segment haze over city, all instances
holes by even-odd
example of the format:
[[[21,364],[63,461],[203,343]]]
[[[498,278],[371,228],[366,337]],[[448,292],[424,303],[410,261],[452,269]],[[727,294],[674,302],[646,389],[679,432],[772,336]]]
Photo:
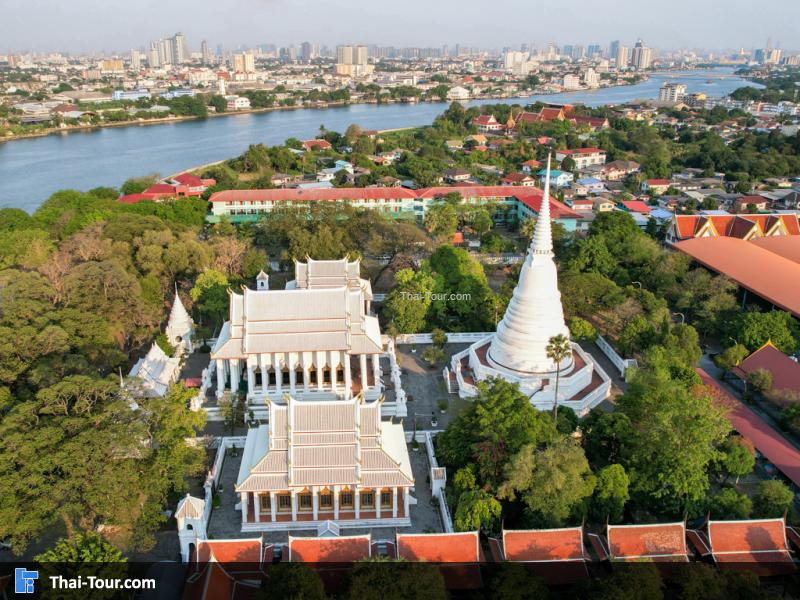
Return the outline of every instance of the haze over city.
[[[546,44],[549,40],[605,43],[611,39],[633,40],[642,36],[652,47],[723,49],[763,45],[768,37],[789,49],[800,18],[800,3],[783,0],[758,5],[759,20],[753,21],[753,4],[745,0],[726,1],[723,11],[718,3],[699,4],[690,0],[677,0],[668,6],[620,0],[607,8],[586,0],[553,4],[512,0],[497,8],[475,0],[432,2],[417,0],[394,4],[336,0],[320,3],[303,0],[236,0],[224,2],[178,0],[167,3],[151,0],[132,3],[77,0],[73,2],[5,0],[0,4],[0,51],[116,52],[142,46],[149,40],[176,31],[184,31],[195,46],[202,39],[232,47],[265,43],[288,44],[308,39],[330,45],[347,42],[384,45],[435,45],[459,43],[489,48],[525,43]]]

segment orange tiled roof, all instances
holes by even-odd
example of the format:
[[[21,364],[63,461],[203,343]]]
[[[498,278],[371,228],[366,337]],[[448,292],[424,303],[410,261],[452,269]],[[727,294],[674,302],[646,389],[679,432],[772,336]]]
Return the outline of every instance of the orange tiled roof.
[[[688,561],[685,530],[685,522],[675,523],[644,525],[609,525],[607,534],[611,558],[615,560],[631,560],[648,559],[656,561]]]
[[[361,535],[359,536],[352,536],[325,538],[295,537],[289,535],[289,560],[293,562],[300,562],[315,563],[324,562],[347,563],[354,562],[371,557],[371,542],[370,535]]]
[[[781,309],[789,311],[796,317],[800,318],[800,296],[788,282],[800,281],[800,264],[748,241],[731,237],[690,238],[676,243],[674,247],[708,268],[725,275],[736,281],[742,287],[762,297]],[[786,241],[787,246],[800,244],[800,237],[793,237]]]
[[[750,355],[734,368],[734,372],[744,379],[749,374],[760,369],[764,369],[770,372],[773,378],[772,388],[776,390],[792,390],[800,392],[800,364],[794,361],[768,341],[768,342]]]
[[[478,563],[481,559],[478,532],[466,532],[462,533],[422,534],[397,534],[397,545],[398,557],[413,561],[419,561],[449,563]]]
[[[503,530],[503,547],[506,560],[530,562],[569,561],[584,560],[585,556],[583,541],[583,527],[578,527],[568,528],[537,530]]]

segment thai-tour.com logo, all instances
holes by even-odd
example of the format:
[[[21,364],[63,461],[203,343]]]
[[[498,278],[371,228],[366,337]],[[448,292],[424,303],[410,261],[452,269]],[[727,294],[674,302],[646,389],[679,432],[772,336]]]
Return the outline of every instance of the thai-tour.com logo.
[[[138,590],[154,590],[156,586],[156,580],[152,578],[129,578],[109,577],[81,574],[66,576],[59,574],[46,574],[40,578],[39,571],[29,569],[24,568],[15,568],[15,581],[14,592],[18,595],[34,594],[38,591],[46,589],[59,590],[82,590],[88,594],[88,590],[131,591]]]
[[[39,577],[38,571],[34,570],[29,570],[25,568],[15,568],[15,594],[33,594],[35,590],[35,582]]]

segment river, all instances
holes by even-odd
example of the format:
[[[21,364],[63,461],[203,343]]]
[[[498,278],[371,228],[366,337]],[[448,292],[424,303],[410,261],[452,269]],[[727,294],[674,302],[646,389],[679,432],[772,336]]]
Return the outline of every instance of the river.
[[[72,132],[0,143],[0,207],[17,207],[32,212],[54,191],[67,188],[86,190],[98,186],[118,186],[128,177],[154,173],[165,175],[238,155],[251,143],[277,144],[289,137],[304,139],[314,137],[323,123],[327,128],[343,132],[352,122],[368,129],[389,129],[430,124],[448,106],[444,103],[378,105],[361,104],[325,109],[301,109],[276,111],[153,125],[137,125]],[[472,101],[469,105],[501,102],[527,104],[538,100],[557,103],[583,103],[589,106],[624,103],[632,100],[657,98],[659,88],[665,80],[686,83],[690,92],[704,92],[711,96],[723,96],[744,85],[756,85],[734,76],[730,68],[699,71],[655,73],[646,81],[634,85],[584,91],[501,100]]]

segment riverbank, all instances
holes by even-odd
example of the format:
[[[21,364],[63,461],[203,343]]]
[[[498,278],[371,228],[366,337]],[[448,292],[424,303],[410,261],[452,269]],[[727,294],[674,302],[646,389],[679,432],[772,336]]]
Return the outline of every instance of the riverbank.
[[[104,129],[168,124],[195,121],[213,118],[281,111],[310,110],[321,110],[354,105],[374,105],[379,106],[397,104],[449,104],[451,100],[420,99],[413,102],[392,100],[387,102],[379,102],[371,100],[358,100],[343,102],[332,102],[295,106],[278,106],[246,109],[220,113],[209,112],[207,116],[176,116],[148,119],[139,119],[110,123],[71,125],[60,127],[52,127],[28,133],[7,135],[0,137],[0,143],[19,140],[39,138],[59,134],[66,134],[76,132],[87,132]],[[594,89],[585,89],[559,92],[539,90],[531,90],[530,94],[509,96],[500,94],[488,95],[468,100],[469,103],[497,100],[505,102],[512,100],[524,101],[530,98],[572,93],[589,92],[641,84],[649,80],[649,74],[642,74],[640,81],[618,83]]]
[[[14,139],[15,144],[0,144],[0,207],[16,207],[32,212],[54,192],[63,189],[85,190],[99,186],[118,187],[126,178],[147,173],[171,174],[183,172],[196,165],[205,165],[240,155],[251,144],[282,145],[287,138],[310,139],[318,135],[321,123],[329,130],[343,132],[354,122],[364,129],[387,130],[429,125],[446,109],[447,103],[422,102],[415,104],[352,104],[321,109],[270,109],[247,113],[222,113],[230,118],[183,119],[157,123],[160,128],[124,126],[94,128],[83,135],[42,135],[32,139]],[[592,91],[501,99],[481,99],[465,103],[470,107],[488,103],[529,104],[538,101],[563,104],[582,103],[590,107],[621,105],[638,98],[655,99],[662,83],[681,73],[651,73],[649,80],[633,85],[607,87]],[[688,92],[703,92],[710,96],[722,97],[740,87],[752,84],[738,77],[731,77],[731,70],[686,72]]]

